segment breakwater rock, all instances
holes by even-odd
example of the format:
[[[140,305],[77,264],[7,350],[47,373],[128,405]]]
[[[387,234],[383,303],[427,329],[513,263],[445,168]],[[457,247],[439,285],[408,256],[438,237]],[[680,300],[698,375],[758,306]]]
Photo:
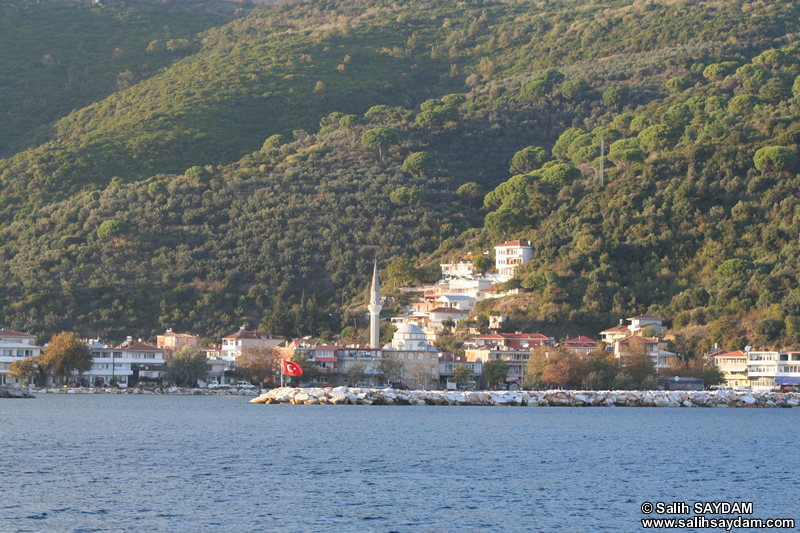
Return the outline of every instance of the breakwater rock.
[[[35,398],[35,396],[26,390],[21,388],[0,388],[0,398]]]
[[[569,391],[560,390],[540,391],[409,391],[390,389],[338,388],[279,388],[271,390],[251,400],[250,403],[272,404],[277,403],[299,404],[364,405],[407,405],[548,406],[665,407],[800,407],[800,393],[716,391]]]

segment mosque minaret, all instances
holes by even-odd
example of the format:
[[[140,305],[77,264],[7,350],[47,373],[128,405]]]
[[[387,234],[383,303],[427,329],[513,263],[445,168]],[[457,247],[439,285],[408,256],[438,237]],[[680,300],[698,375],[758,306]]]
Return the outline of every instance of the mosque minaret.
[[[380,289],[377,265],[377,259],[374,266],[372,288],[368,308],[370,315],[370,348],[376,349],[380,348],[380,313],[382,306],[380,303]]]

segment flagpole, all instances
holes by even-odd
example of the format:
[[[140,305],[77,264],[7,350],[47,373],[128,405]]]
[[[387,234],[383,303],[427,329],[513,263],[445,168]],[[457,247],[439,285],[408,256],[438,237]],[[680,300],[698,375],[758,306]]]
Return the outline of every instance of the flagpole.
[[[283,388],[284,386],[284,361],[282,358],[280,368],[281,366],[281,376],[280,387]]]

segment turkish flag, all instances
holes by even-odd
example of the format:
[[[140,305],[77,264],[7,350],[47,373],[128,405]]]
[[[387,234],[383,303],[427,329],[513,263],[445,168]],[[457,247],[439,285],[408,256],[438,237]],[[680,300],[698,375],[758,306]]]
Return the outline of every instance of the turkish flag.
[[[284,360],[283,359],[284,374],[290,376],[298,377],[303,375],[302,368],[298,364]]]

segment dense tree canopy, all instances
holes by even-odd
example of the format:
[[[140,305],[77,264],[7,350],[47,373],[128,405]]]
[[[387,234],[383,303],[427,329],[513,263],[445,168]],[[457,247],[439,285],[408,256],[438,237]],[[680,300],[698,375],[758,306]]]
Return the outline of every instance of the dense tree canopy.
[[[205,352],[191,346],[184,346],[175,352],[164,376],[167,381],[172,382],[179,386],[196,386],[199,380],[204,380],[207,376],[208,371]]]

